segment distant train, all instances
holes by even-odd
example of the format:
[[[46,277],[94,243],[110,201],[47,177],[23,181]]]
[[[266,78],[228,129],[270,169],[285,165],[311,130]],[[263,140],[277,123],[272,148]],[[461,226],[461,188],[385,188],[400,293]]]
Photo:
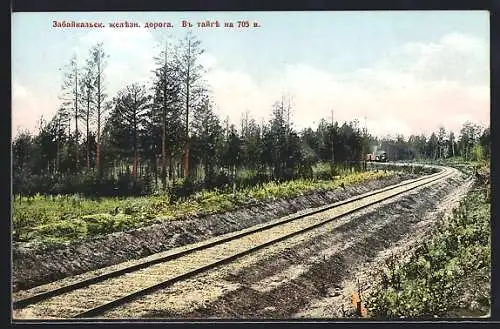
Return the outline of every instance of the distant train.
[[[366,154],[366,156],[365,160],[367,161],[382,162],[386,162],[387,160],[387,152],[383,151],[379,151],[374,154]]]

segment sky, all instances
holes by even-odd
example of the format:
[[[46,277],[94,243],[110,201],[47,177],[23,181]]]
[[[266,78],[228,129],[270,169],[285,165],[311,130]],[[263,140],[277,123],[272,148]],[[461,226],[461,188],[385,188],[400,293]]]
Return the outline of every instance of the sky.
[[[61,70],[75,53],[82,66],[87,58],[91,47],[98,42],[103,42],[105,51],[109,56],[105,77],[106,91],[111,97],[132,82],[151,83],[154,56],[158,54],[165,39],[173,41],[182,38],[189,29],[196,35],[205,51],[199,59],[206,69],[204,78],[216,105],[217,114],[238,126],[243,113],[247,111],[259,122],[270,119],[273,104],[284,94],[292,95],[292,120],[295,128],[316,127],[321,118],[340,122],[357,120],[373,135],[382,136],[400,134],[429,134],[442,126],[457,133],[466,120],[485,126],[490,123],[489,15],[487,11],[332,11],[298,12],[104,12],[12,13],[12,126],[13,136],[25,128],[35,133],[41,115],[49,121],[59,107],[63,74]],[[53,27],[53,21],[102,22],[105,28],[75,28]],[[140,28],[111,28],[109,22],[139,22]],[[174,27],[153,29],[145,27],[148,22],[170,22]],[[250,28],[224,27],[224,23],[241,21],[249,21]],[[219,21],[220,27],[197,27],[197,21]],[[193,27],[181,27],[182,19],[191,22]],[[259,27],[253,27],[253,22],[258,22]]]

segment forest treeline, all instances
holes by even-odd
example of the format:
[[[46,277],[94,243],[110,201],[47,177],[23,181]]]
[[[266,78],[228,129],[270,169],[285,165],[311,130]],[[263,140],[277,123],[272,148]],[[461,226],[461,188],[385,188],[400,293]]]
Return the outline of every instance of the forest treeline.
[[[435,159],[461,157],[465,160],[479,160],[490,156],[490,129],[466,121],[457,137],[443,127],[429,136],[419,135],[378,138],[373,136],[355,120],[341,124],[332,120],[322,119],[316,127],[297,131],[293,126],[293,106],[290,97],[283,95],[273,104],[271,121],[258,123],[248,112],[243,114],[239,125],[229,124],[229,118],[219,118],[216,114],[214,101],[204,80],[205,70],[199,60],[204,50],[199,40],[189,32],[185,37],[175,42],[165,42],[163,49],[152,59],[156,66],[149,84],[131,83],[112,97],[106,94],[107,78],[104,73],[109,60],[102,43],[91,48],[84,65],[79,66],[76,57],[72,57],[63,71],[64,76],[61,94],[61,106],[50,120],[41,119],[37,133],[22,131],[12,140],[13,193],[22,195],[79,193],[90,196],[114,196],[143,195],[162,191],[182,196],[204,188],[249,186],[272,180],[288,180],[296,178],[326,178],[335,175],[339,166],[360,167],[365,154],[380,150],[386,150],[389,160]],[[316,177],[312,167],[318,163],[331,163],[331,170],[323,177]]]

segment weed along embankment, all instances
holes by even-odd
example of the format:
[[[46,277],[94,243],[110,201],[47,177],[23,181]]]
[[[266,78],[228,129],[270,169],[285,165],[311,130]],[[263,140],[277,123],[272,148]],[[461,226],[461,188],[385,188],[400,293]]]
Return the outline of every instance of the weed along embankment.
[[[330,18],[293,16],[293,24],[307,29],[298,34],[296,28],[280,31],[280,54],[265,56],[275,42],[280,14],[175,13],[127,14],[126,21],[113,13],[85,14],[85,19],[68,21],[64,14],[51,13],[50,21],[32,19],[32,15],[15,15],[18,43],[13,80],[10,192],[11,317],[14,322],[112,318],[239,319],[341,318],[353,316],[346,307],[360,302],[360,317],[394,318],[467,311],[483,317],[486,307],[485,267],[474,273],[467,270],[487,263],[485,222],[470,206],[451,224],[439,223],[444,231],[436,242],[429,233],[444,213],[467,195],[475,180],[490,187],[489,166],[492,154],[488,99],[488,34],[478,31],[488,23],[486,16],[463,14],[445,29],[438,26],[446,17],[425,33],[409,31],[422,24],[423,14],[396,19],[403,23],[415,16],[417,20],[400,30],[402,37],[388,45],[372,16],[347,13],[345,21],[368,22],[340,53],[333,47],[316,47],[322,41],[341,34],[350,24],[329,24]],[[375,290],[388,253],[393,251],[401,280],[389,277],[386,292],[370,305],[368,286]],[[459,290],[478,297],[465,298],[461,303],[478,306],[442,311],[440,303],[450,304],[447,296],[457,296]],[[406,251],[425,242],[426,248],[405,271]],[[225,42],[238,57],[232,61],[220,46]],[[38,40],[61,40],[33,45],[34,30]],[[49,62],[43,55],[50,51],[59,54]],[[471,274],[485,279],[459,281]],[[424,52],[430,42],[440,51]],[[475,50],[464,53],[464,41]],[[65,38],[78,30],[77,39]],[[100,27],[111,33],[95,34]]]
[[[55,198],[36,197],[33,201],[14,202],[14,221],[17,226],[17,241],[13,246],[13,276],[14,290],[24,289],[62,278],[141,257],[248,227],[310,208],[317,207],[401,182],[419,176],[400,169],[395,170],[375,170],[349,174],[329,180],[299,180],[281,183],[273,182],[256,187],[237,190],[235,194],[216,191],[198,193],[186,199],[170,203],[167,197],[155,196],[139,198],[88,200],[71,196]]]
[[[490,313],[491,251],[491,215],[490,211],[491,199],[489,187],[477,179],[474,185],[450,216],[442,216],[428,239],[411,253],[405,262],[392,257],[383,271],[382,285],[376,288],[367,302],[372,317],[385,319],[407,317],[417,318],[485,316]]]
[[[185,318],[194,319],[198,318],[281,319],[301,317],[312,318],[335,318],[351,316],[353,292],[357,291],[357,279],[361,279],[361,301],[366,302],[366,282],[370,283],[375,279],[379,255],[394,251],[398,255],[396,247],[409,247],[413,243],[421,243],[425,238],[425,234],[441,212],[451,211],[453,204],[463,197],[470,184],[470,179],[453,170],[446,169],[444,178],[365,208],[338,218],[326,224],[304,233],[276,243],[217,268],[199,274],[187,280],[175,283],[102,314],[107,318],[167,318],[174,319]],[[321,216],[330,217],[325,212]]]

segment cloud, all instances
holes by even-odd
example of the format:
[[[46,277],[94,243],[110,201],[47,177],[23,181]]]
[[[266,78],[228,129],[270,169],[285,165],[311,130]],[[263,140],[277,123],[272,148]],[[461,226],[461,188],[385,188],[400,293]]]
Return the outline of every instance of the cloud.
[[[406,72],[421,80],[434,81],[438,80],[457,81],[463,82],[464,84],[489,83],[489,48],[487,40],[463,34],[456,33],[452,33],[442,37],[438,43],[408,43],[392,51],[386,60],[381,63],[381,67],[388,69],[393,69],[397,68],[401,72]]]
[[[12,86],[12,108],[16,110],[12,112],[12,131],[14,135],[20,130],[27,129],[31,131],[34,131],[40,119],[40,115],[33,115],[40,113],[40,109],[42,109],[46,103],[46,100],[42,100],[33,93],[26,87],[22,85],[17,81],[13,81]]]
[[[207,70],[209,71],[215,67],[216,67],[217,63],[217,59],[211,54],[207,52],[205,52],[200,55],[198,60],[201,65]]]
[[[279,100],[284,92],[292,96],[294,126],[298,129],[316,125],[321,118],[330,119],[332,111],[335,119],[341,122],[358,119],[361,125],[366,124],[371,133],[376,135],[426,133],[436,130],[440,124],[457,132],[465,119],[489,125],[490,92],[489,81],[489,46],[486,40],[463,34],[452,33],[444,36],[437,42],[411,42],[386,51],[386,56],[376,64],[348,72],[336,73],[304,63],[290,63],[277,75],[253,76],[243,68],[229,69],[209,51],[201,55],[200,61],[208,70],[205,78],[212,92],[219,116],[223,119],[229,115],[231,123],[238,125],[243,112],[248,111],[257,121],[270,119],[273,103]],[[81,66],[88,57],[90,48],[98,42],[103,42],[106,53],[110,55],[105,72],[106,93],[111,97],[127,85],[134,82],[149,83],[154,65],[153,58],[160,50],[151,32],[146,29],[106,29],[91,31],[81,37],[75,50]],[[13,122],[14,134],[18,125],[30,129],[35,127],[42,112],[48,120],[60,104],[57,98],[60,89],[49,92],[28,87],[24,81],[14,80],[12,89],[13,101]]]
[[[279,76],[260,81],[242,70],[228,70],[220,66],[215,67],[207,78],[212,87],[213,95],[222,115],[229,116],[231,122],[237,124],[243,111],[248,110],[257,121],[261,118],[269,119],[273,102],[278,101],[283,93],[290,93],[293,97],[294,110],[293,117],[295,127],[300,129],[315,125],[322,118],[330,119],[332,110],[335,119],[341,122],[358,119],[361,124],[366,124],[371,133],[381,136],[398,133],[406,135],[424,133],[429,134],[442,125],[457,132],[465,120],[471,120],[485,125],[489,124],[489,51],[487,42],[471,36],[455,33],[443,36],[438,43],[408,43],[388,52],[388,56],[373,66],[341,74],[337,74],[303,63],[289,64]]]
[[[109,99],[128,84],[137,82],[147,84],[150,80],[153,67],[153,59],[156,43],[151,33],[145,29],[113,29],[107,28],[100,30],[92,30],[80,37],[76,46],[72,48],[70,54],[76,54],[79,67],[83,67],[89,57],[90,49],[99,42],[103,43],[105,53],[109,55],[104,73],[105,94],[109,95]],[[48,121],[55,114],[60,104],[59,96],[60,92],[60,84],[62,80],[62,74],[58,71],[54,78],[44,86],[28,89],[22,81],[13,80],[12,95],[12,121],[13,135],[17,133],[18,128],[28,129],[33,132],[37,129],[41,114]],[[69,55],[67,61],[61,65],[69,63]]]
[[[89,49],[98,43],[102,41],[105,53],[109,55],[106,68],[104,72],[108,95],[113,95],[127,85],[135,82],[147,84],[151,78],[154,65],[153,58],[159,51],[157,44],[151,32],[146,29],[119,29],[105,28],[107,29],[91,31],[81,38],[77,52],[79,60],[81,64],[88,58]]]
[[[12,88],[12,97],[17,99],[24,98],[28,95],[28,93],[25,87],[21,86],[19,83],[15,82],[14,81]]]

